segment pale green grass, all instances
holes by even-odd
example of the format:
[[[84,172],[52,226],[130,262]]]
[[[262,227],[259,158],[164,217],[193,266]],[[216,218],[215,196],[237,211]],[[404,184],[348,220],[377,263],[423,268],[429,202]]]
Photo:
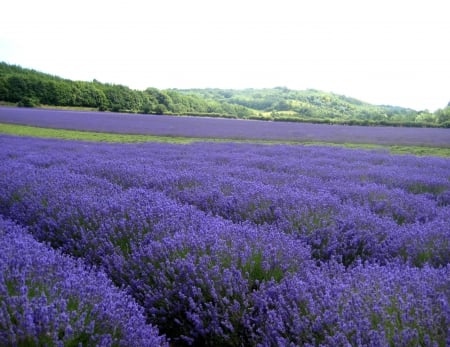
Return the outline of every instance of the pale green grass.
[[[30,126],[0,123],[0,133],[21,136],[27,136],[43,138],[48,138],[97,142],[124,143],[149,142],[189,143],[194,142],[195,139],[182,137],[175,137],[146,135],[124,134],[109,133],[85,131],[59,129],[45,128]]]
[[[386,150],[393,154],[408,154],[424,156],[431,156],[450,157],[450,148],[418,146],[387,146],[372,144],[340,143],[333,143],[318,141],[280,141],[258,140],[228,139],[183,137],[144,135],[107,133],[99,132],[83,131],[43,128],[31,126],[0,123],[0,133],[19,136],[28,136],[33,137],[96,142],[123,143],[134,143],[153,142],[183,144],[187,144],[197,142],[229,142],[248,143],[271,144],[286,144],[336,146],[348,148],[382,150]]]

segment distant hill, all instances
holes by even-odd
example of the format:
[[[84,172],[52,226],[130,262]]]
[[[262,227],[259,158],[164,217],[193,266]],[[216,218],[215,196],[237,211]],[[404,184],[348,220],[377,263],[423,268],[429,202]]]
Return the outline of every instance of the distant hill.
[[[102,83],[96,80],[91,82],[70,80],[14,65],[0,62],[0,102],[13,104],[26,107],[53,106],[96,108],[105,111],[156,114],[187,115],[251,119],[339,124],[417,126],[450,127],[450,106],[432,113],[394,106],[369,104],[350,97],[311,89],[301,91],[280,87],[265,89],[176,89],[160,90],[156,88],[148,88],[144,91],[134,90],[122,85]]]
[[[173,90],[188,95],[195,95],[207,99],[243,106],[253,110],[257,116],[274,120],[293,120],[297,119],[323,121],[327,122],[356,120],[372,122],[394,121],[401,121],[414,122],[419,112],[412,109],[393,106],[379,106],[366,103],[356,99],[341,95],[311,89],[302,91],[292,90],[282,87],[267,89],[245,89],[241,90],[223,89],[175,89]]]

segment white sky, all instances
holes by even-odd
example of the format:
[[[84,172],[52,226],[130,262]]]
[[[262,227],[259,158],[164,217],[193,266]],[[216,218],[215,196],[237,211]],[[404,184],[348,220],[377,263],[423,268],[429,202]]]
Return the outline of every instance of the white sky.
[[[3,0],[0,9],[0,60],[75,80],[97,80],[125,85],[142,90],[148,87],[167,88],[201,88],[206,87],[229,88],[266,88],[281,86],[300,90],[311,88],[343,94],[376,104],[388,104],[433,111],[446,106],[450,99],[450,2],[443,0],[404,1],[396,0],[258,0],[229,0],[225,1],[201,0],[126,0],[71,0]]]

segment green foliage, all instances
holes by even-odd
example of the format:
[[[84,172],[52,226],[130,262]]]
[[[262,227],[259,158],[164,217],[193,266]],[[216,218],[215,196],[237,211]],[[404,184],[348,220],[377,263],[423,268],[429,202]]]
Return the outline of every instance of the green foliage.
[[[35,98],[26,96],[24,97],[16,104],[20,107],[30,107],[30,108],[39,106],[39,100]]]
[[[269,269],[265,269],[264,262],[263,254],[261,252],[255,251],[252,255],[251,259],[246,263],[241,265],[242,269],[242,272],[247,274],[253,288],[253,289],[257,289],[257,283],[265,281],[273,280],[277,282],[281,281],[285,274],[281,268],[277,267]]]
[[[285,87],[279,87],[268,89],[245,89],[241,90],[221,89],[179,89],[159,90],[155,88],[149,88],[143,91],[133,90],[125,86],[102,83],[94,79],[92,82],[73,81],[13,65],[0,62],[0,101],[12,103],[28,107],[43,105],[96,108],[102,111],[106,111],[154,114],[187,115],[280,121],[309,122],[332,124],[359,125],[378,125],[424,127],[450,127],[450,106],[432,113],[425,111],[418,111],[400,107],[370,104],[345,96],[311,89],[302,91],[292,90]]]
[[[447,108],[441,109],[435,112],[436,118],[437,116],[437,121],[442,124],[449,122],[450,122],[450,106],[445,107]]]
[[[380,105],[373,105],[346,96],[328,93],[312,89],[299,91],[281,87],[268,89],[245,89],[241,90],[223,89],[195,89],[175,90],[181,93],[198,96],[207,99],[245,107],[254,112],[246,118],[265,120],[321,123],[330,124],[407,126],[412,127],[428,127],[445,126],[450,119],[446,116],[445,110],[434,114],[427,111],[416,111],[411,109],[394,106]]]
[[[159,90],[155,88],[149,88],[144,91],[133,90],[125,86],[102,83],[94,79],[92,82],[74,81],[64,79],[39,72],[0,62],[0,101],[19,104],[20,106],[33,107],[39,104],[57,106],[97,108],[102,111],[124,112],[152,114],[163,114],[224,116],[237,118],[251,115],[252,111],[242,106],[209,100],[193,95],[187,95],[171,90]]]

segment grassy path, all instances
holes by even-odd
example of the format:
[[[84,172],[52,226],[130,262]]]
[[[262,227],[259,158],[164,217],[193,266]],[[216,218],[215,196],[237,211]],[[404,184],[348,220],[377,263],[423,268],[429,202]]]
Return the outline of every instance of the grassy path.
[[[183,144],[187,144],[195,142],[230,142],[249,143],[272,144],[287,144],[340,146],[348,148],[377,149],[382,149],[387,150],[393,154],[409,154],[425,156],[433,156],[450,157],[450,148],[418,146],[393,146],[370,144],[342,143],[335,143],[316,141],[287,141],[253,140],[231,139],[205,138],[182,137],[162,136],[127,134],[108,133],[98,132],[69,130],[45,128],[30,126],[0,123],[0,134],[46,138],[99,142],[121,143],[156,142]]]

